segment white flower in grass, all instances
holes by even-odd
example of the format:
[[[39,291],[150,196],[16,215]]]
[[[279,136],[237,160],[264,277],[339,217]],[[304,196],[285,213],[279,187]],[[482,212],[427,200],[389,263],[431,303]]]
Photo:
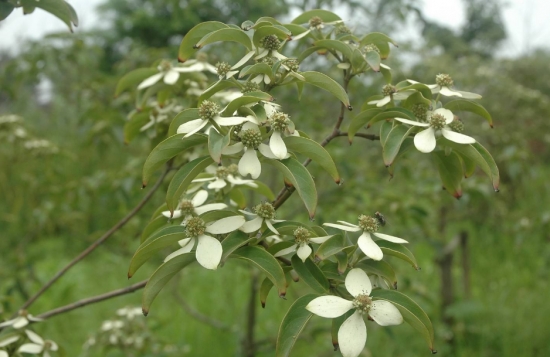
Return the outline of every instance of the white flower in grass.
[[[176,256],[190,252],[197,243],[196,254],[196,258],[199,264],[207,269],[216,270],[221,260],[222,254],[222,246],[219,240],[204,233],[217,234],[224,234],[229,233],[238,229],[246,222],[243,216],[230,216],[207,224],[199,217],[193,217],[188,220],[186,226],[186,233],[189,238],[182,239],[178,243],[182,248],[174,252],[165,258],[165,262]]]
[[[261,41],[262,49],[259,54],[254,58],[257,60],[263,58],[267,56],[274,57],[280,60],[286,60],[287,57],[278,52],[278,51],[282,45],[281,42],[276,35],[269,35],[264,37]]]
[[[291,253],[296,252],[299,258],[304,262],[312,253],[312,249],[309,245],[309,243],[314,243],[321,244],[333,236],[316,237],[310,238],[310,231],[303,227],[299,227],[294,231],[294,235],[296,244],[289,247],[281,250],[274,255],[274,257],[279,257]]]
[[[343,322],[338,331],[338,340],[340,351],[344,357],[356,357],[360,355],[366,343],[367,337],[367,332],[365,323],[363,317],[367,316],[382,326],[400,325],[403,321],[403,317],[397,308],[390,302],[381,300],[373,301],[370,295],[372,288],[371,283],[366,273],[358,268],[350,270],[347,275],[345,281],[346,290],[354,297],[352,301],[336,296],[324,296],[313,299],[306,307],[307,310],[319,316],[327,318],[336,318],[355,308],[355,312]]]
[[[432,152],[436,146],[436,134],[440,133],[448,140],[461,144],[472,144],[477,141],[473,138],[452,130],[453,126],[457,130],[461,130],[461,123],[453,124],[454,116],[450,110],[442,108],[440,108],[428,114],[426,123],[414,121],[402,118],[394,118],[402,123],[422,127],[428,128],[416,134],[414,138],[414,145],[420,152],[427,153]]]
[[[270,125],[272,132],[269,143],[269,146],[274,155],[279,159],[284,159],[287,157],[288,153],[286,146],[282,138],[283,134],[289,135],[293,134],[295,130],[294,123],[290,120],[288,115],[284,113],[277,111],[271,115],[268,119],[268,125]]]
[[[123,328],[124,326],[124,322],[120,320],[107,320],[102,323],[101,330],[104,331],[118,330]]]
[[[16,318],[9,320],[0,323],[0,328],[2,328],[10,326],[14,328],[14,329],[18,329],[22,328],[26,326],[31,322],[38,322],[43,321],[43,319],[36,317],[35,317],[31,314],[30,314],[25,310],[21,310]]]
[[[240,230],[246,233],[252,233],[258,231],[262,226],[264,222],[269,230],[275,234],[279,236],[279,233],[273,225],[275,223],[282,222],[285,220],[275,220],[276,212],[274,207],[268,202],[264,202],[255,206],[253,209],[254,213],[243,210],[239,211],[254,218],[248,221],[240,227]]]
[[[217,167],[214,177],[201,178],[193,180],[192,183],[201,182],[210,182],[207,186],[208,189],[212,189],[216,191],[216,192],[224,188],[229,184],[231,188],[232,187],[242,185],[248,186],[253,188],[257,188],[259,186],[252,180],[248,180],[240,178],[235,176],[238,170],[238,165],[233,164],[228,167],[221,166]]]
[[[230,155],[238,153],[244,150],[244,154],[239,161],[238,166],[239,173],[245,178],[249,173],[253,179],[257,179],[261,173],[261,164],[257,155],[257,150],[265,157],[271,159],[279,159],[266,144],[262,144],[262,135],[257,125],[253,123],[245,123],[242,127],[239,136],[242,141],[223,149],[222,153],[225,155]],[[287,154],[286,158],[291,156]]]
[[[326,25],[332,25],[341,23],[344,21],[339,20],[325,23],[320,17],[316,16],[313,16],[309,21],[309,29],[306,31],[298,35],[293,37],[293,40],[297,40],[302,38],[306,36],[313,30],[319,30],[323,29]]]
[[[256,119],[252,116],[242,117],[221,117],[219,107],[216,103],[206,100],[200,104],[198,109],[200,118],[188,121],[180,125],[177,130],[177,133],[186,133],[184,137],[188,137],[196,133],[202,129],[208,124],[214,124],[220,126],[231,126],[243,124],[245,122],[257,123]]]
[[[182,217],[184,217],[184,223],[192,217],[200,215],[206,212],[215,210],[219,210],[227,208],[227,204],[220,203],[204,204],[208,198],[208,192],[205,190],[200,190],[195,194],[191,200],[182,200],[179,204],[179,209],[175,210],[172,216],[170,211],[163,211],[162,213],[165,217],[175,219]]]
[[[150,112],[150,121],[143,126],[140,130],[142,132],[148,129],[154,125],[162,122],[172,118],[176,114],[182,111],[185,107],[179,106],[175,100],[169,102],[162,106],[156,101],[152,103],[152,109]]]
[[[363,231],[357,242],[358,246],[365,255],[370,258],[378,261],[383,258],[383,253],[379,246],[374,242],[371,236],[371,233],[378,238],[395,243],[401,244],[408,243],[406,240],[396,237],[380,233],[377,232],[380,226],[380,221],[375,217],[364,215],[360,215],[358,219],[358,226],[344,221],[337,221],[342,224],[325,223],[322,225],[350,232],[356,232]]]
[[[58,351],[58,345],[53,341],[49,340],[45,340],[34,332],[29,330],[25,330],[25,332],[32,343],[28,343],[24,344],[19,347],[18,352],[33,354],[38,354],[42,353],[43,357],[49,357],[50,355],[49,351]]]
[[[142,308],[140,307],[124,307],[126,308],[121,308],[116,311],[117,315],[126,317],[129,321],[130,320],[134,319],[134,317],[143,315]]]
[[[216,67],[207,62],[207,56],[204,56],[204,53],[199,53],[198,59],[194,59],[188,60],[180,67],[179,72],[185,73],[194,72],[202,72],[207,71],[214,74],[217,74],[217,70]]]
[[[436,84],[431,84],[425,85],[430,88],[434,94],[440,93],[442,95],[451,97],[454,96],[463,98],[468,99],[481,99],[482,97],[481,95],[474,93],[463,91],[454,90],[450,89],[453,85],[453,81],[451,77],[447,74],[438,74],[436,77]],[[408,79],[407,81],[412,84],[421,83],[416,81]]]

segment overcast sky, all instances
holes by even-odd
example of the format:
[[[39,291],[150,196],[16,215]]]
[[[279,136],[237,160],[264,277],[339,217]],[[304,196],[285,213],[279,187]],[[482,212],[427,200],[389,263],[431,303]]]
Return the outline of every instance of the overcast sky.
[[[538,47],[550,48],[550,0],[508,0],[503,12],[509,38],[501,53],[506,56],[514,56],[525,53],[529,50]],[[32,15],[22,16],[22,10],[18,9],[5,20],[0,23],[0,49],[8,48],[17,53],[18,44],[24,39],[29,38],[37,39],[48,33],[68,30],[64,24],[53,16],[38,9]],[[424,12],[427,17],[456,29],[464,22],[464,11],[461,0],[419,0],[423,5]],[[94,8],[105,0],[70,0],[80,19],[80,26],[76,31],[86,30],[101,24],[99,17],[95,13]]]

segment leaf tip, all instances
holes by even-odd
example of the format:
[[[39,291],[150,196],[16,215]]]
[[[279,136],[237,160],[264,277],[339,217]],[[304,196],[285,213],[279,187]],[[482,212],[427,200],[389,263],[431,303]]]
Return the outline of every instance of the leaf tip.
[[[149,312],[149,310],[147,308],[143,307],[142,308],[142,312],[144,316],[148,316]]]
[[[458,191],[454,193],[453,196],[454,197],[457,199],[460,199],[462,196],[462,191]]]
[[[179,56],[178,57],[178,62],[183,63],[187,60]]]
[[[142,189],[146,188],[147,184],[146,182],[142,182],[142,188],[141,186]]]
[[[194,44],[192,48],[197,50],[203,47],[201,46],[203,45]]]
[[[266,301],[261,301],[261,304],[262,308],[265,308],[266,304]]]
[[[437,350],[433,349],[433,347],[430,347],[431,353],[433,354],[437,354]]]
[[[132,278],[133,274],[129,271],[127,275],[127,278],[130,279]]]
[[[286,300],[286,290],[284,291],[280,291],[279,293],[279,297],[284,300]]]
[[[354,110],[353,109],[353,107],[349,104],[347,104],[347,109],[350,111]]]

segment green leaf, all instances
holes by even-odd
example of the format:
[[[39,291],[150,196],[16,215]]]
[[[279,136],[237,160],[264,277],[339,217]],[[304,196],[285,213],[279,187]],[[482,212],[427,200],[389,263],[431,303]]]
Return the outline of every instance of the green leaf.
[[[131,142],[140,132],[141,134],[141,128],[145,125],[150,122],[150,114],[148,110],[144,112],[139,112],[134,115],[125,123],[123,131],[124,135],[124,143],[127,144]]]
[[[368,51],[366,55],[366,60],[370,67],[376,72],[380,72],[380,66],[381,60],[380,55],[378,52],[374,51]]]
[[[391,265],[384,261],[375,261],[370,259],[368,260],[363,260],[357,264],[356,268],[357,267],[362,269],[369,273],[371,273],[380,276],[385,279],[388,283],[393,289],[397,289],[397,280],[395,272]]]
[[[259,290],[259,294],[262,307],[263,308],[265,308],[266,302],[268,295],[272,288],[274,286],[272,281],[269,278],[265,278],[262,282]]]
[[[397,307],[401,313],[405,321],[423,335],[432,353],[436,352],[434,348],[434,332],[432,324],[429,318],[422,308],[414,301],[405,295],[395,290],[376,289],[372,291],[371,296],[376,300],[382,300],[389,301]]]
[[[265,74],[269,76],[271,80],[274,80],[272,68],[267,64],[265,63],[259,63],[249,66],[241,71],[239,75],[239,79],[247,75],[254,74]]]
[[[224,136],[219,133],[215,130],[210,129],[208,137],[208,147],[210,155],[216,164],[221,164],[222,150],[229,145],[230,139],[230,135],[228,134]]]
[[[206,212],[201,214],[200,217],[205,223],[209,223],[215,221],[220,220],[224,218],[236,216],[240,216],[240,214],[228,209],[217,209],[219,210],[214,210]]]
[[[443,186],[452,196],[458,199],[462,196],[461,182],[464,175],[461,159],[455,152],[451,151],[449,155],[445,155],[445,150],[439,150],[432,153],[437,166]]]
[[[348,139],[351,144],[355,135],[359,130],[363,127],[373,118],[379,113],[383,112],[383,109],[375,108],[373,109],[369,109],[361,112],[354,117],[351,121],[350,125],[348,129]]]
[[[169,185],[166,196],[167,208],[173,213],[182,195],[184,194],[192,180],[208,166],[212,164],[214,160],[209,156],[204,156],[187,163],[176,172]]]
[[[384,68],[386,67],[381,66],[380,69],[380,71],[382,74],[386,83],[389,84],[393,83],[392,82],[392,73],[390,69]]]
[[[367,71],[368,69],[368,64],[362,52],[357,49],[354,49],[351,58],[351,64],[355,73],[362,73]]]
[[[314,46],[316,46],[320,48],[325,48],[331,50],[337,51],[343,54],[346,58],[351,59],[352,57],[353,50],[352,49],[348,44],[341,41],[328,39],[325,39],[321,40],[315,41]]]
[[[221,28],[204,36],[194,47],[196,49],[200,49],[206,45],[221,41],[228,42],[236,42],[241,44],[247,48],[250,52],[252,49],[252,43],[249,37],[243,30],[234,28]]]
[[[288,29],[291,33],[291,36],[296,36],[301,34],[307,31],[307,29],[300,25],[292,24],[284,24],[283,26]]]
[[[155,68],[140,68],[132,71],[124,75],[119,81],[116,88],[115,93],[115,97],[119,96],[123,92],[129,89],[136,89],[139,84],[144,80],[160,72]]]
[[[225,238],[221,243],[223,251],[222,257],[221,259],[220,266],[222,266],[232,253],[239,248],[245,245],[251,241],[255,239],[254,237],[250,238],[249,235],[241,231],[234,231]]]
[[[271,189],[264,183],[260,181],[254,181],[254,183],[258,186],[256,187],[251,187],[247,185],[243,185],[239,188],[244,189],[250,189],[264,196],[269,201],[273,201],[275,198],[275,196]]]
[[[162,227],[164,227],[167,223],[168,225],[168,219],[162,215],[157,217],[150,221],[144,229],[141,235],[140,239],[140,243],[142,243],[149,237],[158,230]]]
[[[265,273],[277,288],[280,297],[285,297],[286,293],[286,280],[284,272],[277,260],[269,253],[265,250],[257,246],[245,246],[236,250],[230,257],[246,260],[254,264]]]
[[[305,50],[298,56],[297,61],[301,63],[302,62],[308,57],[312,54],[317,52],[321,53],[322,52],[326,53],[327,51],[324,49],[316,46],[313,46],[309,47]]]
[[[392,122],[384,121],[381,126],[380,129],[380,142],[382,146],[383,147],[389,135],[389,134],[393,128],[393,124]]]
[[[324,260],[329,257],[341,251],[345,248],[346,241],[344,235],[338,234],[333,236],[320,245],[315,254],[315,259],[319,261]]]
[[[307,323],[313,315],[313,314],[304,308],[314,299],[319,296],[313,294],[309,294],[301,297],[295,301],[286,314],[281,323],[277,338],[276,349],[276,357],[288,357],[294,345],[300,334],[304,329]]]
[[[233,115],[235,111],[241,107],[249,104],[256,103],[262,100],[267,101],[273,101],[273,97],[269,94],[264,92],[251,92],[246,94],[231,101],[220,115],[226,117]]]
[[[424,84],[420,83],[414,83],[416,84],[409,85],[398,89],[398,92],[410,91],[412,90],[420,92],[424,98],[426,98],[429,100],[433,99],[432,98],[432,92],[430,88]]]
[[[138,248],[131,260],[128,272],[128,278],[131,278],[139,268],[159,251],[176,243],[182,239],[187,238],[185,226],[180,225],[175,226],[166,227],[153,235],[142,243]]]
[[[292,266],[302,281],[303,281],[311,288],[315,291],[322,294],[327,292],[329,288],[329,283],[327,279],[317,265],[309,258],[304,262],[301,259],[296,253],[291,257]]]
[[[204,91],[199,97],[197,106],[201,106],[200,105],[203,101],[208,99],[217,93],[228,88],[235,87],[235,83],[233,81],[229,80],[219,80]],[[194,118],[198,118],[198,114],[197,116]]]
[[[142,299],[142,309],[144,314],[148,315],[152,303],[158,294],[173,276],[190,264],[196,260],[194,251],[176,256],[161,265],[153,274],[149,279],[145,287]]]
[[[50,13],[58,18],[62,21],[68,26],[70,31],[73,32],[72,23],[73,18],[74,20],[74,10],[71,11],[70,6],[63,0],[42,0],[38,1],[32,0],[23,0],[22,2],[24,7],[28,3],[29,3],[38,8],[40,8]]]
[[[383,112],[376,115],[369,121],[368,126],[369,127],[378,122],[384,120],[389,119],[393,119],[397,117],[408,119],[415,121],[417,120],[413,113],[407,109],[394,107],[387,109]]]
[[[325,170],[329,173],[337,184],[341,183],[341,179],[335,164],[331,156],[321,145],[314,141],[303,137],[293,136],[288,136],[283,139],[288,149],[295,152],[301,153],[319,164]]]
[[[340,17],[332,12],[326,10],[318,9],[308,11],[304,12],[293,20],[292,20],[291,24],[298,24],[309,23],[310,19],[314,17],[318,17],[322,19],[326,24],[326,22],[343,21]]]
[[[265,162],[275,166],[293,186],[297,191],[305,205],[309,213],[310,218],[314,217],[317,204],[317,193],[315,184],[308,170],[299,162],[293,158],[289,158],[284,160],[266,160]]]
[[[431,101],[423,96],[421,92],[416,92],[412,94],[404,101],[402,105],[407,108],[411,108],[416,104],[421,104],[425,106],[426,108],[430,106],[431,105]]]
[[[269,35],[274,35],[281,39],[289,39],[291,34],[289,30],[283,27],[275,26],[262,26],[254,31],[253,42],[256,48],[261,47],[261,40],[265,37]]]
[[[398,124],[393,126],[386,139],[383,146],[383,157],[384,163],[386,167],[391,166],[399,152],[401,146],[403,142],[415,128],[413,127],[406,127],[408,126]]]
[[[337,98],[350,110],[352,109],[348,96],[345,90],[338,83],[328,76],[322,73],[313,71],[309,71],[307,72],[301,72],[301,75],[305,78],[307,83],[311,84],[327,91],[333,94]]]
[[[4,20],[8,16],[9,16],[14,9],[15,8],[14,5],[11,4],[6,2],[0,2],[0,21]]]
[[[444,106],[444,108],[448,109],[454,112],[457,111],[465,111],[473,113],[479,115],[487,120],[491,127],[493,127],[493,123],[492,118],[489,112],[481,105],[475,102],[463,99],[458,99],[447,102]]]
[[[220,29],[228,28],[228,25],[215,21],[208,22],[204,22],[197,25],[187,32],[180,45],[178,53],[178,59],[180,62],[184,62],[188,60],[196,51],[194,47],[202,38],[208,34]]]
[[[177,134],[177,130],[181,124],[192,120],[199,119],[199,115],[198,108],[190,108],[182,111],[175,116],[171,122],[168,133],[169,137]]]
[[[228,194],[230,199],[234,202],[239,209],[245,209],[247,205],[247,200],[244,194],[239,188],[235,187],[234,187],[230,189]]]
[[[180,153],[190,148],[207,142],[207,136],[202,134],[196,134],[190,137],[183,139],[184,134],[176,134],[171,136],[160,143],[151,151],[144,164],[142,177],[143,187],[147,185],[152,173],[168,161]]]
[[[411,251],[402,244],[393,243],[383,240],[377,240],[376,244],[380,247],[384,254],[394,256],[411,264],[414,269],[421,270],[417,263],[415,258]]]
[[[499,190],[499,183],[500,181],[499,170],[494,160],[488,151],[479,143],[469,144],[461,144],[455,143],[444,138],[439,139],[447,146],[451,148],[458,153],[461,157],[465,157],[475,162],[489,176],[492,181],[493,187],[497,193]]]
[[[461,160],[462,160],[464,171],[464,177],[467,178],[472,176],[477,166],[475,162],[475,161],[468,157],[459,155]]]

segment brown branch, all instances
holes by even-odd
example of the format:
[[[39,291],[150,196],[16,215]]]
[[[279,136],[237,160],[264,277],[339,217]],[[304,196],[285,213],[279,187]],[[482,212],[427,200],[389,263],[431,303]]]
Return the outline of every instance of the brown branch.
[[[131,293],[137,290],[144,288],[148,281],[146,280],[124,288],[118,289],[110,292],[93,297],[88,298],[80,300],[71,304],[66,305],[46,312],[39,315],[36,317],[44,319],[67,312],[71,311],[75,309],[106,300],[119,296]]]
[[[40,290],[29,299],[21,306],[20,310],[26,309],[30,306],[47,290],[70,269],[76,264],[82,260],[97,248],[117,231],[123,227],[132,217],[138,213],[149,200],[160,186],[170,170],[170,165],[167,165],[166,169],[156,183],[140,202],[123,218],[110,229],[102,236],[87,248],[53,276],[49,281],[40,288]]]

